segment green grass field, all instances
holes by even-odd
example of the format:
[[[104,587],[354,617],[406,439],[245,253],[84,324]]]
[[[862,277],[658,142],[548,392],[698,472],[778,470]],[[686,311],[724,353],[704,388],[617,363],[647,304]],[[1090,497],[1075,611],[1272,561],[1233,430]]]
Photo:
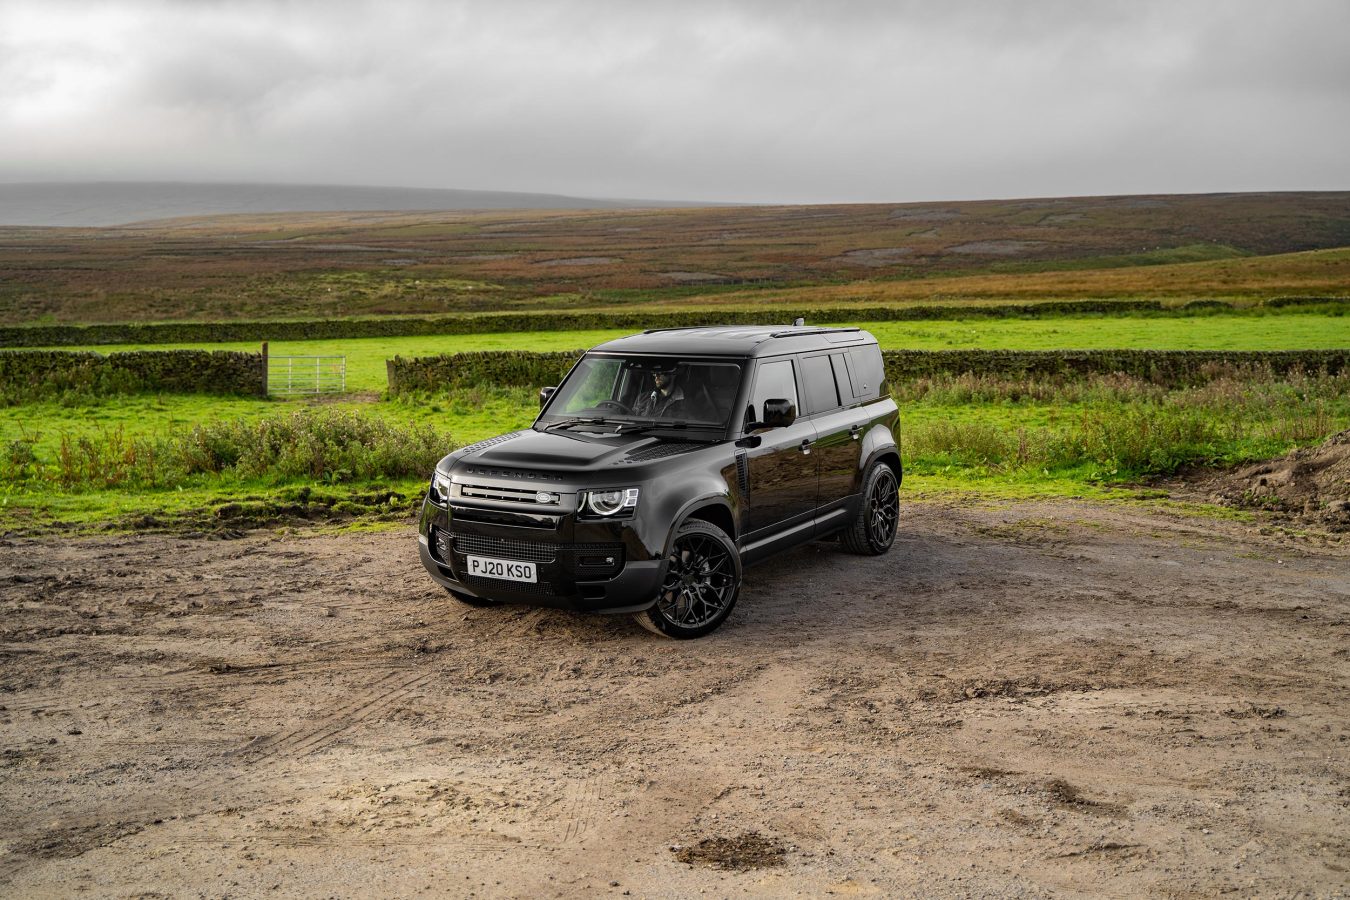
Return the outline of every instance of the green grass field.
[[[1087,198],[848,206],[397,214],[377,218],[336,213],[227,217],[133,229],[0,229],[0,321],[6,324],[297,319],[520,310],[776,309],[765,318],[789,322],[799,309],[1142,298],[1170,303],[1222,297],[1248,307],[1276,297],[1350,297],[1350,194],[1324,192]],[[534,389],[485,386],[430,397],[385,399],[386,359],[483,350],[583,350],[630,329],[273,342],[272,355],[346,356],[348,395],[299,401],[168,395],[34,403],[0,409],[0,531],[75,527],[215,527],[283,511],[359,511],[362,521],[396,518],[416,500],[437,451],[527,425],[537,410]],[[1350,426],[1348,378],[1269,378],[1258,373],[1181,391],[1112,377],[1047,385],[949,376],[893,387],[901,407],[909,494],[974,490],[989,495],[1154,496],[1138,482],[1184,465],[1228,465],[1278,454]],[[1350,348],[1350,319],[1330,306],[1175,316],[1130,315],[858,323],[890,349],[1114,349],[1292,350]],[[258,351],[253,343],[182,346]],[[102,353],[173,345],[89,347]]]
[[[1170,318],[1090,316],[1023,320],[1019,319],[854,323],[876,335],[883,348],[929,350],[952,349],[1201,349],[1234,350],[1329,349],[1350,347],[1350,317],[1292,312],[1275,315],[1234,315]],[[630,333],[629,329],[610,330],[403,337],[270,343],[272,355],[342,355],[346,357],[348,386],[351,391],[381,391],[387,386],[385,360],[396,355],[410,357],[483,350],[513,349],[539,351],[582,349]],[[118,345],[75,348],[107,353],[123,350],[163,350],[178,346],[205,349],[258,351],[256,342],[182,345]]]
[[[377,400],[372,398],[270,400],[189,395],[132,396],[101,403],[71,407],[47,402],[0,408],[0,446],[16,440],[32,439],[36,452],[49,458],[57,454],[62,438],[118,430],[129,435],[187,430],[196,424],[222,420],[251,422],[301,409],[351,411],[400,425],[427,425],[452,433],[456,442],[465,443],[530,424],[535,410],[530,405],[532,392],[487,389],[432,401]]]
[[[149,522],[218,525],[219,511],[248,507],[265,520],[269,510],[288,509],[314,488],[330,498],[327,505],[380,518],[398,517],[419,496],[425,478],[409,475],[455,446],[529,425],[537,409],[533,388],[483,387],[423,399],[273,400],[173,396],[125,398],[81,408],[42,403],[0,409],[0,530],[92,526],[108,522],[142,528]],[[1143,498],[1155,495],[1138,481],[1188,465],[1230,465],[1273,456],[1350,426],[1350,379],[1346,377],[1229,378],[1196,388],[1170,389],[1114,376],[1056,384],[955,376],[896,386],[893,391],[901,408],[908,491],[927,493],[963,490],[1001,496],[1042,495]],[[183,457],[233,458],[240,438],[223,439],[221,431],[278,432],[300,410],[320,416],[312,437],[300,436],[298,475],[294,454],[285,450],[275,468],[232,469],[214,462],[179,474]],[[324,416],[351,412],[383,434],[341,445]],[[396,474],[386,477],[357,474],[352,458]],[[320,460],[312,472],[303,468],[311,458]]]
[[[342,355],[347,358],[349,395],[293,400],[176,395],[119,397],[68,405],[52,401],[0,409],[0,531],[114,526],[205,529],[300,515],[368,523],[397,520],[421,493],[424,479],[407,473],[432,465],[439,451],[529,425],[537,409],[534,389],[486,386],[429,397],[384,398],[386,359],[483,350],[579,350],[630,332],[609,330],[410,337],[272,343],[272,355]],[[1350,378],[1231,382],[1200,389],[1165,391],[1148,384],[1097,379],[1087,384],[1036,385],[954,378],[894,387],[902,411],[908,491],[915,496],[959,490],[998,496],[1152,497],[1138,480],[1188,464],[1227,465],[1273,456],[1350,426]],[[1182,317],[1114,316],[857,323],[877,336],[883,347],[902,349],[1331,349],[1350,346],[1350,317],[1293,309],[1280,312]],[[368,447],[343,445],[322,417],[294,451],[321,460],[313,475],[290,470],[184,469],[157,457],[217,446],[222,438],[193,430],[227,423],[267,433],[281,429],[297,410],[326,415],[352,413],[386,431]],[[87,348],[98,352],[169,347],[128,345]],[[362,476],[345,468],[351,458],[368,462]],[[258,344],[190,345],[256,351]]]

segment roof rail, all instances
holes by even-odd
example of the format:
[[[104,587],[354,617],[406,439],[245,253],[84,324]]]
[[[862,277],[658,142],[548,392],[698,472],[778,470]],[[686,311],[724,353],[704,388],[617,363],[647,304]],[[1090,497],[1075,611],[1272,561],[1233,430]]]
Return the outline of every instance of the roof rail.
[[[860,332],[862,329],[858,327],[817,327],[813,328],[797,329],[790,331],[773,332],[769,337],[773,338],[792,337],[828,333],[855,332]]]
[[[693,326],[682,326],[665,328],[651,329],[646,329],[641,333],[648,334],[679,331],[702,329],[712,327],[722,327],[719,326],[695,325]]]
[[[817,327],[805,328],[801,326],[793,326],[793,330],[772,332],[767,337],[772,338],[788,337],[830,333],[859,332],[862,328],[850,326],[830,327]],[[665,328],[649,329],[644,330],[642,334],[666,333],[693,330],[702,330],[710,328],[734,328],[738,326],[694,325]]]

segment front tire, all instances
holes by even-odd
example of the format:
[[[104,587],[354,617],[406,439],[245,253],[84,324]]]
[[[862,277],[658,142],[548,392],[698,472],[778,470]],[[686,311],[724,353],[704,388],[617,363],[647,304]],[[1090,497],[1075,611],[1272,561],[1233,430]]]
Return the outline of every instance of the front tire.
[[[737,600],[742,578],[742,567],[739,552],[731,538],[719,527],[703,520],[691,519],[681,524],[675,533],[667,559],[667,570],[655,604],[650,609],[634,616],[642,626],[661,636],[678,639],[696,638],[712,632],[729,616]]]
[[[898,483],[894,471],[884,463],[876,463],[867,473],[858,514],[841,535],[841,542],[848,551],[861,555],[880,555],[886,553],[894,543],[898,524]]]

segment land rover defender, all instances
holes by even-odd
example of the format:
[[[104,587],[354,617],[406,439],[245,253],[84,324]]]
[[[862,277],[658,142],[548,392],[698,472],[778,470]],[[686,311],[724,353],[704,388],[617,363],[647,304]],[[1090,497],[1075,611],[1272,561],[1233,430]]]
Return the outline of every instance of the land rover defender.
[[[735,606],[744,567],[807,541],[836,537],[849,552],[884,554],[895,540],[902,473],[897,406],[890,397],[876,338],[856,328],[756,327],[658,329],[604,343],[583,355],[558,386],[540,390],[541,412],[531,428],[484,440],[453,452],[438,462],[419,521],[420,558],[433,579],[460,601],[477,606],[516,603],[609,613],[632,613],[651,631],[674,638],[695,638],[718,628]]]

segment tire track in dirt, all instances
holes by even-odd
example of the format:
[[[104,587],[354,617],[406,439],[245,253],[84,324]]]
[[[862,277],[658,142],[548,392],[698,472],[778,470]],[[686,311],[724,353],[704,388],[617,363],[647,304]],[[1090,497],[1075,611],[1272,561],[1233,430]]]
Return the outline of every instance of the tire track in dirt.
[[[570,800],[563,816],[563,828],[562,843],[580,842],[592,828],[598,811],[603,801],[611,792],[608,788],[609,777],[604,776],[588,776],[572,783]]]
[[[208,662],[153,674],[118,676],[109,679],[109,694],[120,696],[139,691],[151,695],[164,691],[214,690],[224,687],[256,684],[276,676],[291,677],[328,671],[340,671],[346,673],[379,667],[379,662],[389,666],[389,654],[383,650],[354,654],[348,653],[294,661],[269,661],[250,663]],[[64,707],[59,704],[69,693],[64,688],[35,694],[29,692],[22,699],[1,703],[10,712],[30,712],[34,709],[53,712],[73,712],[77,707]]]
[[[254,765],[265,763],[283,753],[290,755],[303,755],[314,752],[359,723],[387,709],[394,704],[410,696],[432,679],[438,673],[427,671],[405,678],[407,669],[397,668],[387,672],[353,700],[324,717],[318,725],[266,738],[257,739],[230,755]]]
[[[377,849],[393,846],[413,848],[452,848],[476,852],[493,853],[513,849],[545,849],[542,845],[517,840],[505,835],[478,835],[456,836],[435,834],[424,836],[393,835],[383,833],[377,836],[317,834],[288,834],[281,831],[265,834],[270,847],[340,849],[346,847],[359,847]],[[250,846],[247,842],[194,835],[173,836],[173,844],[194,844],[228,849],[235,845]]]
[[[510,608],[492,607],[488,611],[506,615],[505,619],[496,627],[489,630],[482,636],[486,638],[494,638],[523,636],[533,629],[545,618],[555,613],[555,611],[542,608]]]
[[[269,801],[272,795],[262,786],[238,792],[239,774],[225,771],[175,786],[174,795],[146,799],[140,798],[120,809],[102,808],[98,813],[72,817],[15,834],[10,842],[16,849],[0,860],[0,885],[7,883],[29,866],[47,858],[71,858],[138,832],[153,822],[175,818],[190,818],[244,805],[249,799]],[[355,726],[416,693],[438,674],[433,669],[410,674],[407,666],[386,670],[351,700],[323,716],[317,724],[252,740],[217,760],[223,764],[240,763],[256,770],[283,756],[289,759],[316,752]],[[183,805],[181,798],[230,794],[233,788],[233,799]],[[89,842],[79,838],[90,834],[111,838]]]
[[[628,623],[515,607],[472,610],[422,586],[408,535],[316,537],[302,556],[262,560],[254,580],[282,579],[287,590],[242,620],[127,611],[114,584],[79,604],[112,623],[135,618],[129,638],[70,635],[0,659],[14,670],[10,733],[26,745],[0,779],[0,799],[13,813],[0,854],[7,894],[52,892],[78,870],[96,869],[107,893],[188,892],[224,861],[260,878],[293,878],[310,895],[380,890],[382,873],[432,864],[460,867],[515,896],[601,893],[611,879],[638,895],[773,892],[772,881],[715,883],[707,871],[674,865],[668,847],[755,830],[790,845],[779,893],[873,884],[880,893],[1071,893],[1112,882],[1128,893],[1243,890],[1225,866],[1250,838],[1265,848],[1241,868],[1257,885],[1333,890],[1345,849],[1324,836],[1345,831],[1343,722],[1332,700],[1346,679],[1344,550],[1307,560],[1224,523],[1208,541],[1176,547],[1168,519],[1147,517],[1159,534],[1140,534],[1111,507],[1066,505],[1034,507],[1038,519],[1100,520],[1106,527],[1071,531],[1076,557],[1049,556],[1009,535],[1030,513],[1002,508],[920,508],[895,554],[861,561],[819,544],[757,570],[728,626],[702,642],[654,642]],[[147,536],[140,564],[177,590],[184,561]],[[65,739],[57,726],[22,709],[72,707],[85,737]],[[54,542],[36,562],[60,569],[79,542]],[[46,608],[16,607],[22,622],[42,623]],[[401,787],[426,780],[446,786],[442,795]],[[1139,817],[1107,816],[1117,804]]]

